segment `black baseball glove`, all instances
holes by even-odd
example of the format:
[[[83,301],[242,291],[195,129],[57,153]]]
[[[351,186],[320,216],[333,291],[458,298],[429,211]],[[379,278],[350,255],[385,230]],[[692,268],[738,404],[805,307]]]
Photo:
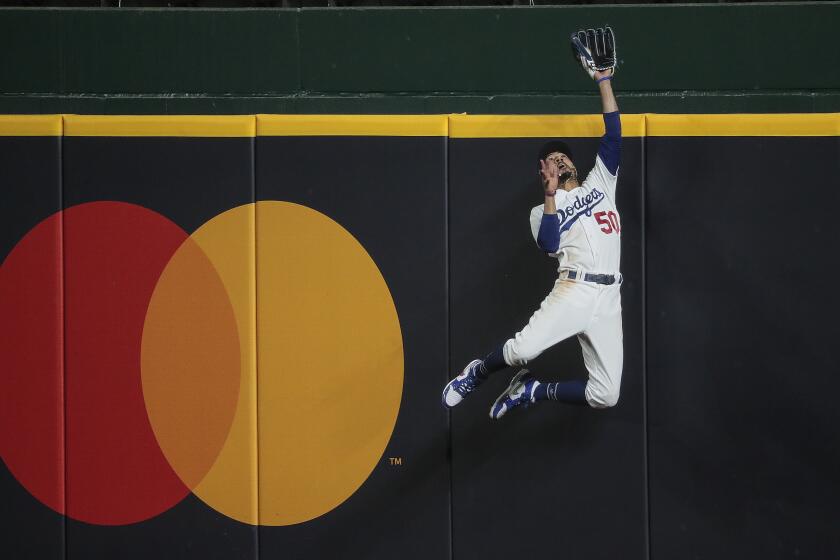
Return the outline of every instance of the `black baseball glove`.
[[[588,74],[594,79],[595,70],[601,72],[612,69],[614,73],[617,61],[615,36],[612,29],[608,26],[604,28],[581,30],[571,34],[571,45],[574,58],[579,61]]]

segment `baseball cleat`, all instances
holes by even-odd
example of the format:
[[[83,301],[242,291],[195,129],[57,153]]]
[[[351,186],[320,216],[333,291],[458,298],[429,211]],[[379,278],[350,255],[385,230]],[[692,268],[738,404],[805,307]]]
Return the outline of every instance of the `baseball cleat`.
[[[442,398],[443,405],[448,408],[452,408],[458,404],[475,389],[485,379],[478,374],[478,369],[483,360],[475,359],[466,366],[460,375],[450,381],[444,388]]]
[[[534,377],[530,375],[528,369],[522,369],[512,378],[508,387],[499,397],[492,406],[490,412],[491,419],[498,419],[505,415],[512,408],[522,405],[527,406],[535,401],[534,392],[539,383]]]

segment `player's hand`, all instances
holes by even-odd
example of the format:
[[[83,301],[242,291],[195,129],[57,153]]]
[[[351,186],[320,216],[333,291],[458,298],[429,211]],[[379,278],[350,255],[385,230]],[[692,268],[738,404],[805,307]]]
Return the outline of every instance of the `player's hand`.
[[[556,163],[552,160],[540,160],[540,173],[543,186],[546,196],[553,196],[556,192],[559,186],[559,171]]]
[[[597,80],[601,77],[613,75],[617,62],[617,52],[614,31],[607,25],[603,28],[592,29],[582,29],[571,34],[571,48],[573,56],[581,65],[590,77]],[[605,74],[608,70],[610,74]]]

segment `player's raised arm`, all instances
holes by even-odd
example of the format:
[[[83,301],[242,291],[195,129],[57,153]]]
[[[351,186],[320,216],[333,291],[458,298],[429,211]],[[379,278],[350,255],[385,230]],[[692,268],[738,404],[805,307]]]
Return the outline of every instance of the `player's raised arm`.
[[[598,71],[594,72],[594,78],[599,88],[602,101],[602,112],[605,114],[618,113],[619,109],[618,108],[617,101],[614,95],[612,87],[612,79],[614,71],[613,68],[602,72]]]
[[[621,123],[617,103],[612,88],[612,70],[608,70],[609,74],[603,72],[598,84],[602,100],[603,112],[603,117],[605,125],[605,133],[602,137],[599,147],[598,155],[610,174],[617,175],[620,160],[621,138]]]
[[[619,167],[621,142],[621,123],[617,102],[612,89],[612,81],[617,61],[615,37],[610,27],[596,29],[582,30],[571,35],[572,53],[578,58],[585,71],[596,81],[600,91],[605,129],[599,148],[598,155],[610,174],[615,176]]]

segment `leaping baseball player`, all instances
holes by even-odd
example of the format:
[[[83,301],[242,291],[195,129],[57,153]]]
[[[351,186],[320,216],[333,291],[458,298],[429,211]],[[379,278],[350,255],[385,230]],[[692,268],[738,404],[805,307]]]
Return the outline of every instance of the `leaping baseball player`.
[[[614,34],[610,27],[577,31],[571,38],[573,53],[600,90],[605,127],[593,169],[581,183],[571,149],[561,141],[548,142],[538,156],[545,203],[531,209],[530,220],[532,233],[539,248],[559,262],[559,276],[551,291],[521,330],[483,359],[474,359],[443,390],[443,404],[450,409],[474,392],[492,373],[508,368],[524,366],[549,348],[577,334],[589,380],[543,383],[532,376],[527,369],[520,369],[512,378],[508,387],[491,406],[490,417],[498,420],[512,408],[545,400],[584,405],[599,409],[615,406],[619,397],[623,360],[623,341],[620,290],[622,277],[619,271],[621,223],[615,200],[621,141],[621,126],[618,108],[611,84],[617,60]]]

